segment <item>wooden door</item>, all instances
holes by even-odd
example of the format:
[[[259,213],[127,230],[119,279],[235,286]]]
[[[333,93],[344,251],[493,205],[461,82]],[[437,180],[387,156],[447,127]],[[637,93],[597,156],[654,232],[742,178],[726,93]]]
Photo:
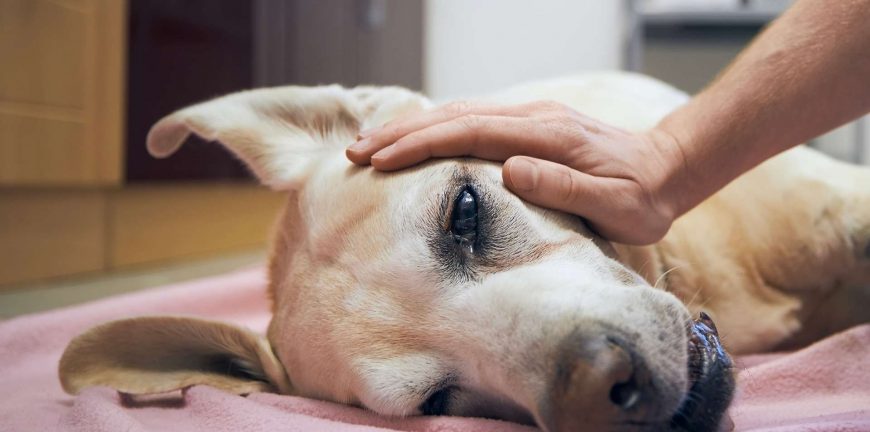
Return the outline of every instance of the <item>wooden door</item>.
[[[125,0],[0,0],[0,57],[3,65],[0,69],[0,186],[98,186],[119,184],[122,178],[122,162],[125,29],[126,25]]]
[[[159,119],[182,107],[221,95],[253,87],[252,70],[253,31],[252,4],[249,0],[131,0],[130,7],[128,57],[129,61],[125,177],[128,184],[162,181],[182,181],[248,178],[247,171],[240,162],[221,147],[193,137],[170,159],[155,159],[147,152],[145,142],[148,131]]]
[[[255,83],[261,87],[288,84],[311,85],[338,83],[347,86],[366,84],[403,86],[416,90],[422,90],[424,9],[422,0],[256,0],[255,4]]]

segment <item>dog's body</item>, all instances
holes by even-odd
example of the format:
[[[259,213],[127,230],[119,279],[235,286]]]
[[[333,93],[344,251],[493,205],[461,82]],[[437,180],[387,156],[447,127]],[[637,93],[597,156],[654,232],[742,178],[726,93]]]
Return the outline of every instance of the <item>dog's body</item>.
[[[203,330],[187,331],[179,321],[129,320],[98,327],[73,342],[61,362],[61,379],[68,392],[99,383],[133,393],[163,391],[204,382],[242,393],[264,388],[360,405],[391,416],[430,413],[488,416],[535,423],[548,430],[660,428],[706,429],[716,425],[733,389],[716,334],[707,327],[686,333],[692,317],[705,310],[718,322],[726,348],[739,354],[799,345],[867,319],[870,288],[870,169],[842,164],[806,148],[796,148],[759,166],[678,220],[664,240],[651,247],[612,245],[590,233],[577,218],[528,205],[503,188],[497,163],[463,159],[432,161],[399,173],[385,174],[349,165],[342,152],[358,131],[431,106],[424,97],[396,88],[284,88],[241,93],[188,108],[157,123],[149,137],[149,149],[158,156],[170,155],[191,132],[224,144],[245,161],[266,185],[292,192],[277,227],[269,271],[274,316],[267,336],[275,355],[243,332],[198,345],[185,357],[177,352]],[[688,97],[649,78],[622,74],[595,74],[517,87],[492,98],[496,103],[551,99],[613,125],[635,130],[647,129]],[[169,325],[177,348],[157,361],[177,374],[144,383],[136,359],[156,349],[118,341],[120,334],[149,334]],[[244,372],[228,377],[205,365],[216,357],[229,359]],[[708,400],[702,410],[687,410],[688,394],[703,391]],[[191,320],[190,328],[210,327]]]

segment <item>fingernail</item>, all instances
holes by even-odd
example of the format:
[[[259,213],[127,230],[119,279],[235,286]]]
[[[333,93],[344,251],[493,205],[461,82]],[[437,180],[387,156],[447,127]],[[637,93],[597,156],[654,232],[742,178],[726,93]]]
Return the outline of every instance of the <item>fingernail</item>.
[[[382,126],[377,126],[379,127],[375,127],[363,130],[359,132],[358,133],[358,137],[359,139],[366,138],[372,135],[382,129]]]
[[[364,139],[360,140],[352,144],[348,147],[350,151],[356,152],[360,152],[364,151],[371,141],[369,137]]]
[[[534,190],[537,186],[539,178],[539,171],[537,166],[533,163],[523,158],[517,158],[511,160],[508,172],[513,188],[518,191],[527,192]]]
[[[394,145],[390,145],[390,146],[384,148],[374,154],[371,158],[372,160],[376,160],[381,161],[386,159],[390,157],[390,156],[394,151]]]

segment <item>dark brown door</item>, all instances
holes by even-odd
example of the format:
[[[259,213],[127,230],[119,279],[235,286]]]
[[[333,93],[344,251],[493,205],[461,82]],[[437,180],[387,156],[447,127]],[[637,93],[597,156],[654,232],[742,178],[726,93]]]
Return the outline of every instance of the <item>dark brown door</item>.
[[[348,86],[363,84],[399,85],[418,90],[422,88],[423,10],[422,0],[258,0],[255,5],[257,49],[255,78],[259,85],[277,85],[289,83],[309,85],[338,83]]]
[[[400,85],[415,89],[422,87],[423,7],[420,0],[130,0],[126,176],[128,182],[230,178],[247,178],[248,174],[242,165],[220,148],[193,138],[172,158],[161,160],[152,159],[145,150],[145,138],[151,125],[165,115],[186,105],[223,94],[252,87],[291,84],[309,85],[338,83],[348,86],[363,84]]]

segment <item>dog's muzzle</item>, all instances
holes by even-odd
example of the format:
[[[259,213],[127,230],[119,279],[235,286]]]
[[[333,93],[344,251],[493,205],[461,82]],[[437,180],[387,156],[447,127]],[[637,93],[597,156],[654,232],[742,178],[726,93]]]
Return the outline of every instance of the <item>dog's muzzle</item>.
[[[602,328],[592,334],[576,335],[567,338],[562,346],[548,394],[540,406],[542,428],[552,432],[596,430],[609,431],[682,431],[702,432],[721,430],[725,412],[732,398],[735,384],[731,359],[721,345],[716,327],[710,317],[701,312],[700,317],[689,324],[688,361],[689,389],[680,394],[678,389],[665,390],[666,386],[653,373],[628,340],[613,329]]]

